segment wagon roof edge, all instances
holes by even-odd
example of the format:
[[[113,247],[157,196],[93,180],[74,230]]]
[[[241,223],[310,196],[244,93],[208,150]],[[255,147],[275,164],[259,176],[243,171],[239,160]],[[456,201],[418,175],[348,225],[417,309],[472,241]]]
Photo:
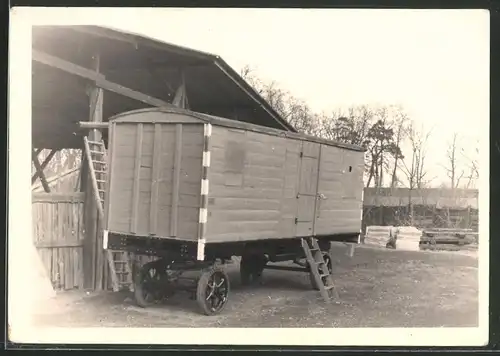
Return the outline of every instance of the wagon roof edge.
[[[109,118],[109,122],[153,122],[149,120],[141,120],[136,118],[132,119],[124,119],[128,116],[148,112],[158,112],[180,114],[192,117],[211,124],[217,126],[233,128],[268,134],[276,136],[284,137],[301,140],[305,140],[318,143],[354,151],[366,152],[366,148],[356,145],[325,139],[310,135],[271,128],[264,126],[229,119],[179,108],[169,107],[153,107],[151,108],[147,108],[128,111],[117,114]]]

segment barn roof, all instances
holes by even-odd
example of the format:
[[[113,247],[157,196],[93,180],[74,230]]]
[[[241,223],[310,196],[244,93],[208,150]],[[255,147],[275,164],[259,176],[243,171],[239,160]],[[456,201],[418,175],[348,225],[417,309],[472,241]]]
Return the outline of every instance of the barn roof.
[[[468,209],[466,208],[478,209],[478,189],[448,189],[434,188],[416,189],[412,190],[411,195],[409,188],[365,188],[364,193],[364,206],[378,206],[395,207],[408,205],[410,196],[413,205],[435,206],[438,209]]]
[[[165,122],[172,122],[171,118],[167,115],[159,115],[149,116],[150,113],[168,113],[185,115],[200,122],[209,123],[213,125],[239,129],[267,134],[275,136],[286,137],[299,140],[304,140],[342,148],[349,150],[363,152],[367,151],[364,147],[356,145],[330,140],[323,139],[318,137],[299,133],[285,131],[234,120],[214,116],[174,107],[165,108],[165,107],[142,109],[121,113],[114,116],[109,119],[112,122],[154,123]],[[140,115],[142,113],[147,115]]]
[[[113,29],[94,26],[33,26],[32,95],[32,116],[33,146],[41,148],[79,148],[82,142],[75,134],[78,122],[88,120],[89,114],[88,88],[92,81],[64,71],[54,67],[40,59],[39,52],[80,66],[80,72],[92,68],[92,56],[99,54],[99,72],[109,81],[166,102],[171,102],[180,83],[184,80],[190,110],[273,128],[295,132],[294,128],[289,124],[236,72],[219,56],[194,50],[163,42],[146,37]],[[121,112],[149,107],[151,105],[105,90],[103,112],[104,120]]]

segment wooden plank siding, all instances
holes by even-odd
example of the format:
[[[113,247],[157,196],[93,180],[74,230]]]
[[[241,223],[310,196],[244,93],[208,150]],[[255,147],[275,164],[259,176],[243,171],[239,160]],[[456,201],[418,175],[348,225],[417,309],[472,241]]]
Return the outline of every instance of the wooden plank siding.
[[[337,233],[349,233],[361,230],[361,221],[360,216],[362,209],[363,175],[364,165],[363,156],[356,152],[345,150],[335,147],[323,145],[321,155],[319,185],[318,192],[324,195],[326,199],[319,199],[316,218],[315,235],[325,235],[330,234],[333,230]]]
[[[118,233],[163,237],[196,242],[202,214],[206,211],[201,209],[201,190],[207,191],[207,219],[202,240],[207,243],[289,238],[316,235],[359,234],[361,226],[364,151],[320,140],[291,136],[286,132],[268,131],[259,127],[241,127],[231,121],[192,113],[181,113],[167,109],[141,110],[125,113],[111,119],[115,134],[115,149],[110,155],[114,170],[112,177],[109,204],[113,205],[108,224],[108,230]],[[211,122],[207,182],[202,182],[204,125]]]
[[[140,236],[177,237],[188,240],[197,240],[203,141],[203,125],[156,123],[116,123],[114,127],[116,141],[114,150],[110,154],[114,170],[111,180],[111,191],[109,202],[114,207],[109,213],[108,230],[115,232]]]
[[[84,234],[83,211],[84,193],[60,193],[56,194],[44,193],[33,193],[32,200],[33,242],[41,258],[44,267],[55,289],[67,290],[77,288],[83,288],[83,252]]]
[[[209,185],[208,214],[207,230],[205,236],[208,242],[215,242],[277,238],[281,235],[281,217],[283,186],[287,147],[287,138],[274,137],[246,131],[220,127],[213,127],[211,141],[211,163],[208,175]]]
[[[209,202],[207,231],[205,236],[208,242],[241,241],[248,240],[286,238],[313,235],[327,235],[359,232],[361,227],[363,154],[335,147],[246,131],[214,126],[212,133],[211,162],[209,173]],[[320,200],[316,198],[317,193],[325,195],[326,199]],[[319,202],[316,211],[314,205]]]

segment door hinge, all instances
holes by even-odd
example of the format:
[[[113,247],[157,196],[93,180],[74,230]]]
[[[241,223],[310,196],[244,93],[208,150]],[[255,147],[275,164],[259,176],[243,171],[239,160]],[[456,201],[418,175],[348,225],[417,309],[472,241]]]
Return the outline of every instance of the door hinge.
[[[301,157],[302,158],[304,154],[303,152],[300,152],[299,157]]]
[[[298,224],[298,218],[295,218],[295,224]]]

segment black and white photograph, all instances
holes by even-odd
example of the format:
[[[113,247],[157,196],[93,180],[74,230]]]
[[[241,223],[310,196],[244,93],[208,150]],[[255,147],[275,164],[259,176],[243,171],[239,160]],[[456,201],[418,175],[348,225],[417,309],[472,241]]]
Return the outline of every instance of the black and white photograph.
[[[385,346],[481,346],[488,342],[489,245],[489,14],[488,10],[155,8],[17,8],[11,10],[9,67],[9,337],[15,343],[111,344]]]

